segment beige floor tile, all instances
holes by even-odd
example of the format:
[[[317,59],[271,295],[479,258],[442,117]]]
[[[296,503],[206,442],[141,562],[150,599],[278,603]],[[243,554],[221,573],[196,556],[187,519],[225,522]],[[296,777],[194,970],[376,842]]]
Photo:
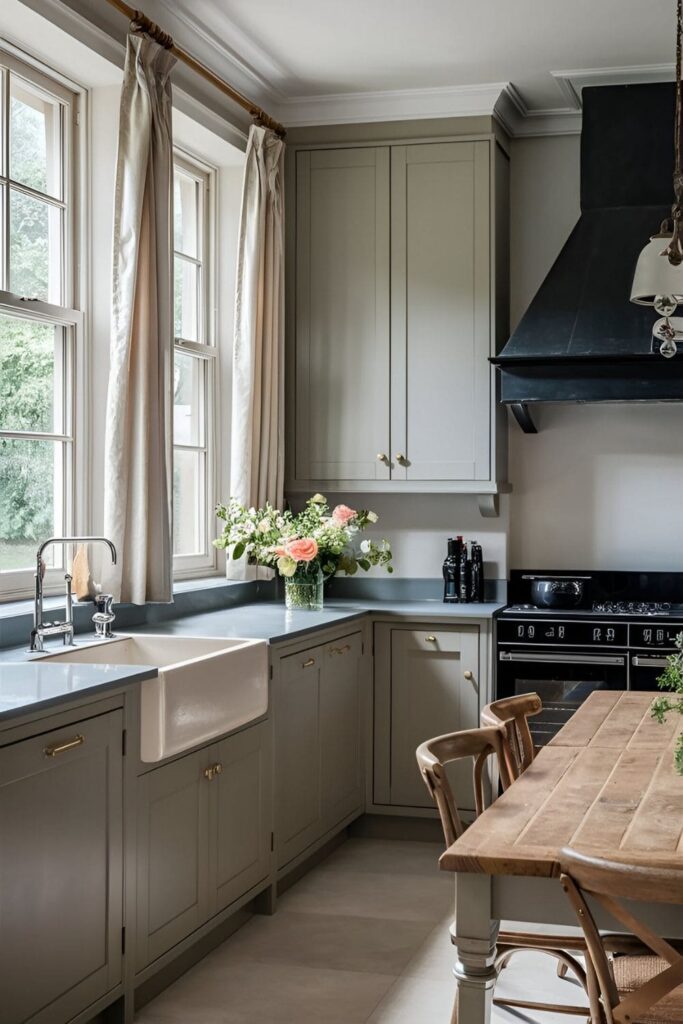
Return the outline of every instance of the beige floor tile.
[[[379,865],[382,871],[404,874],[413,874],[424,875],[432,878],[439,875],[452,878],[439,871],[438,860],[443,851],[443,845],[439,843],[419,842],[372,839],[349,839],[334,851],[320,867],[325,869],[338,868],[363,872],[377,873]]]
[[[403,972],[404,976],[428,979],[438,982],[453,984],[452,973],[456,958],[456,951],[450,939],[449,927],[452,920],[448,917],[442,920],[433,930],[411,959]]]
[[[392,987],[369,1018],[368,1024],[449,1024],[454,998],[454,985],[429,979],[410,977],[400,977]]]
[[[382,872],[357,871],[331,864],[311,873],[285,894],[280,903],[282,910],[310,913],[337,914],[356,916],[435,922],[447,914],[453,903],[453,880],[434,871],[431,876],[419,873],[407,874],[394,871]]]
[[[308,968],[251,962],[234,962],[209,971],[201,964],[177,982],[137,1016],[136,1024],[255,1024],[363,1024],[395,981],[393,976],[332,970],[316,970]]]
[[[213,954],[214,959],[222,954],[228,957],[302,966],[399,975],[433,928],[429,922],[393,920],[354,916],[296,913],[281,909],[271,918],[254,918]]]

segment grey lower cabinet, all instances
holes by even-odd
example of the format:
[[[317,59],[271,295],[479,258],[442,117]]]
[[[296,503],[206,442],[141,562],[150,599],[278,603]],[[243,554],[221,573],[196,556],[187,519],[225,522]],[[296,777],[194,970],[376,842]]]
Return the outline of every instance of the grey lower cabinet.
[[[274,686],[274,719],[276,779],[275,786],[275,841],[278,868],[282,868],[343,822],[363,809],[363,760],[361,694],[363,645],[360,632],[280,658]]]
[[[263,880],[270,871],[272,798],[270,723],[264,722],[147,773],[138,779],[137,929],[136,970],[142,970]]]
[[[418,771],[415,756],[416,747],[426,739],[449,732],[477,727],[479,715],[479,627],[461,626],[433,629],[429,626],[377,624],[375,628],[374,727],[374,764],[373,797],[375,804],[403,808],[433,808],[433,804]],[[455,764],[449,774],[459,806],[466,810],[473,808],[471,770],[464,764]]]
[[[0,747],[0,1024],[50,1024],[67,1020],[114,989],[122,981],[122,931],[123,881],[122,852],[123,776],[122,753],[123,711],[118,709]]]

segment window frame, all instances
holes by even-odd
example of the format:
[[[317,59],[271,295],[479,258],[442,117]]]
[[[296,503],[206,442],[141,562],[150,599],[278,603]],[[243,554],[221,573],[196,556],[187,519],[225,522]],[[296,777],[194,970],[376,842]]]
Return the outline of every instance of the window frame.
[[[79,255],[86,252],[87,207],[86,142],[80,123],[87,111],[86,91],[23,50],[3,39],[0,45],[0,72],[3,82],[3,105],[0,124],[0,180],[5,190],[5,208],[0,210],[4,225],[9,226],[10,186],[28,195],[35,195],[45,202],[41,193],[11,179],[9,161],[9,141],[5,141],[4,132],[9,126],[10,98],[9,79],[12,74],[61,104],[61,162],[62,198],[46,197],[62,210],[61,268],[62,278],[61,305],[13,293],[0,287],[0,313],[65,328],[67,357],[62,378],[64,401],[64,434],[0,430],[0,436],[30,440],[42,438],[61,442],[63,446],[63,487],[61,516],[64,533],[85,532],[89,499],[87,488],[76,484],[87,479],[88,458],[86,421],[87,397],[86,318],[80,307],[86,290],[85,260]],[[32,566],[25,569],[0,572],[0,603],[32,596],[34,589],[34,570]],[[61,593],[64,588],[64,568],[58,565],[45,573],[44,588],[46,594]],[[0,273],[7,270],[10,242],[8,229],[0,261]],[[61,549],[56,548],[56,556],[61,557]],[[5,274],[5,283],[9,286],[9,277]]]
[[[194,357],[203,363],[204,382],[201,406],[203,445],[178,445],[172,437],[174,460],[176,451],[202,451],[204,455],[203,488],[204,513],[202,527],[204,551],[190,554],[173,554],[173,576],[176,581],[217,574],[219,570],[218,553],[212,542],[216,520],[215,516],[220,448],[218,422],[219,357],[216,300],[217,260],[216,229],[217,207],[217,169],[198,156],[179,145],[175,145],[173,155],[174,179],[176,167],[197,182],[202,194],[201,213],[197,223],[200,257],[195,261],[200,267],[200,301],[198,301],[199,341],[176,337],[174,324],[174,352]],[[188,255],[177,251],[174,244],[173,253],[174,268],[176,256],[186,260]]]

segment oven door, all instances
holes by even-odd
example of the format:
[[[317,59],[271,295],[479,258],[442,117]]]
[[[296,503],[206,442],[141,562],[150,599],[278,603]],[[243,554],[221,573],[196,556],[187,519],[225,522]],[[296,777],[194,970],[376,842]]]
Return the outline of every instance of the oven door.
[[[543,711],[528,720],[535,745],[544,745],[553,737],[591,693],[598,690],[627,688],[628,658],[626,650],[612,650],[604,653],[591,650],[580,651],[550,648],[543,651],[522,647],[514,649],[502,645],[498,650],[497,693],[498,698],[536,691],[543,702]]]
[[[657,680],[662,674],[667,665],[667,656],[676,652],[672,651],[661,651],[656,654],[640,653],[631,655],[630,680],[630,689],[638,691],[659,691]]]

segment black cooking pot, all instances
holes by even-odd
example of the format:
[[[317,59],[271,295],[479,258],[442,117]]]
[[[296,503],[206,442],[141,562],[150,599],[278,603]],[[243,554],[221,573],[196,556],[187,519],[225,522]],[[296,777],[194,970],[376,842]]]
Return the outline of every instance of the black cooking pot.
[[[531,590],[531,596],[532,602],[535,606],[545,608],[572,608],[578,606],[583,598],[584,590],[584,580],[572,578],[537,578],[532,581]]]

